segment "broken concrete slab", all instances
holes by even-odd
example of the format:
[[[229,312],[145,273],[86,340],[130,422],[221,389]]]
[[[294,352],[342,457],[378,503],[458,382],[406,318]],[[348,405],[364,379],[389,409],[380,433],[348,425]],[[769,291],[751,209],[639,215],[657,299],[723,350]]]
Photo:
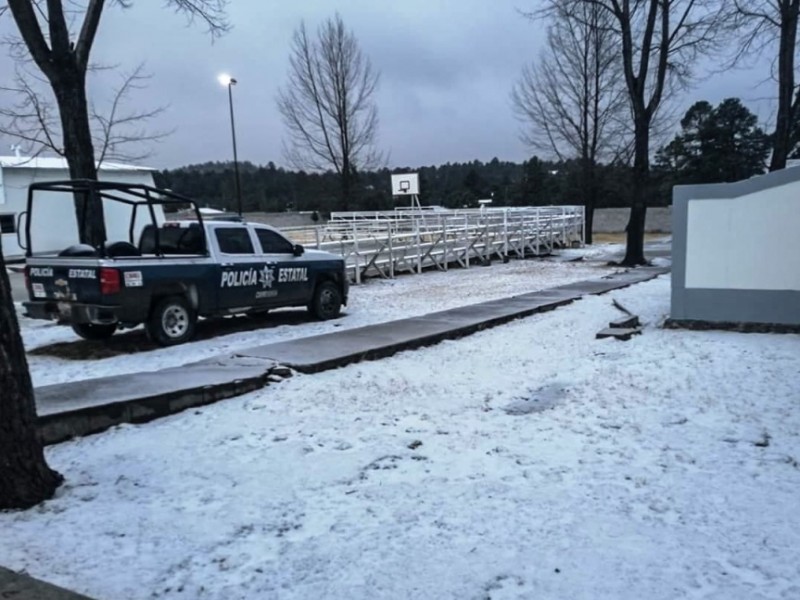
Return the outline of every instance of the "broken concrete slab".
[[[638,315],[631,315],[626,317],[618,319],[609,323],[609,328],[634,328],[640,326],[640,321]]]
[[[596,334],[596,339],[615,338],[622,341],[626,341],[630,340],[632,336],[637,335],[642,333],[642,327],[635,327],[633,328],[607,328],[602,330]]]
[[[18,600],[93,600],[88,597],[51,584],[22,573],[18,573],[0,566],[0,598]]]

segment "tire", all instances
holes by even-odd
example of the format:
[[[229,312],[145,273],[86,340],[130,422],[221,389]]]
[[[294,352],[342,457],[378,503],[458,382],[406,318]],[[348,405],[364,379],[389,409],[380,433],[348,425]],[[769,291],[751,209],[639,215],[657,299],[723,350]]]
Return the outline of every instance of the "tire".
[[[151,340],[162,346],[168,346],[181,344],[189,340],[195,335],[197,316],[195,311],[184,297],[178,296],[171,296],[162,299],[155,304],[145,325],[147,333]]]
[[[328,320],[338,317],[340,313],[342,304],[342,296],[339,287],[334,283],[330,281],[325,281],[317,285],[313,296],[308,308],[314,317],[320,320]]]
[[[74,332],[80,337],[86,340],[105,340],[111,337],[117,329],[117,323],[107,324],[79,323],[72,323],[71,326]]]

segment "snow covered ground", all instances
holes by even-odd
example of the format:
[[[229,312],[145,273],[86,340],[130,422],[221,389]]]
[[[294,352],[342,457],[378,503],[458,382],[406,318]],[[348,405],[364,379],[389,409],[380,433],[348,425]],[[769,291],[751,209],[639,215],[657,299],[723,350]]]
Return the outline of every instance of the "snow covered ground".
[[[0,563],[102,599],[426,598],[715,599],[800,599],[800,525],[797,496],[800,480],[800,336],[664,330],[658,326],[669,311],[669,276],[435,346],[315,375],[301,375],[250,394],[140,426],[123,426],[102,434],[48,448],[48,461],[68,478],[54,499],[26,512],[0,513]],[[621,314],[611,305],[614,298],[644,319],[644,333],[628,342],[594,339],[595,333]],[[376,284],[389,312],[401,280]],[[441,297],[464,295],[455,278],[442,286]],[[495,269],[476,270],[471,289],[480,289]],[[346,321],[357,316],[363,305],[354,304]]]
[[[27,356],[34,384],[38,386],[124,373],[159,370],[262,344],[303,337],[409,317],[561,285],[575,281],[599,277],[618,270],[597,262],[575,263],[544,260],[515,260],[506,264],[493,263],[491,267],[477,267],[439,272],[429,272],[416,276],[402,276],[392,280],[373,279],[361,285],[351,287],[350,300],[343,317],[334,321],[318,322],[309,318],[304,309],[290,309],[275,311],[260,323],[264,328],[219,335],[177,347],[160,348],[146,341],[142,328],[127,335],[133,346],[143,350],[136,352],[121,351],[101,359],[77,360],[63,356],[75,353],[58,346],[50,351],[42,346],[79,342],[80,338],[68,327],[22,317],[21,303],[18,311],[24,343],[28,350],[38,349],[37,353]],[[595,255],[612,246],[602,246],[591,249],[565,250],[565,256]],[[103,342],[83,343],[84,348],[102,349]],[[118,333],[112,341],[120,342]]]

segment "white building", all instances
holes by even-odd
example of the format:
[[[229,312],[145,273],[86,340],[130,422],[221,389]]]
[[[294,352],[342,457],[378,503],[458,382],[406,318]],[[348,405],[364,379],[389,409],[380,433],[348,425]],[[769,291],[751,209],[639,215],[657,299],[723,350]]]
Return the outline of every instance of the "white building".
[[[677,186],[673,189],[672,296],[671,317],[677,321],[697,321],[714,323],[800,325],[800,173],[800,168],[789,168],[732,183]]]
[[[25,251],[18,242],[17,226],[25,227],[25,220],[19,218],[27,209],[28,186],[35,182],[70,180],[66,159],[45,157],[0,157],[0,237],[4,256],[8,259],[22,257]],[[32,236],[36,241],[35,249],[40,252],[60,250],[74,243],[77,230],[77,220],[73,203],[62,193],[50,203],[45,199],[40,203],[37,195],[35,218],[31,220]],[[154,185],[151,168],[105,162],[100,167],[98,176],[101,181]],[[130,214],[124,206],[109,206],[105,203],[108,208],[105,212],[106,225],[110,238],[122,236],[122,232],[128,232]],[[19,231],[19,238],[24,244],[24,231]],[[111,236],[118,231],[119,235]]]

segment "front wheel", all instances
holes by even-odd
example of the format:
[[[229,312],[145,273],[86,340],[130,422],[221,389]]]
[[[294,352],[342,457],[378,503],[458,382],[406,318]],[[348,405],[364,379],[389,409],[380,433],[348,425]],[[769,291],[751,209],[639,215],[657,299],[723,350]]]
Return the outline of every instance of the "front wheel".
[[[107,324],[79,323],[72,323],[71,326],[74,332],[80,337],[87,340],[104,340],[109,338],[114,334],[117,329],[117,323]]]
[[[177,345],[185,342],[192,338],[195,332],[197,317],[196,313],[185,298],[178,296],[172,296],[160,300],[154,307],[146,323],[146,331],[151,340],[163,346]]]
[[[334,283],[330,281],[326,281],[319,284],[316,288],[311,301],[308,307],[310,312],[318,319],[323,320],[327,320],[335,318],[340,314],[342,303],[342,296],[339,287]]]

